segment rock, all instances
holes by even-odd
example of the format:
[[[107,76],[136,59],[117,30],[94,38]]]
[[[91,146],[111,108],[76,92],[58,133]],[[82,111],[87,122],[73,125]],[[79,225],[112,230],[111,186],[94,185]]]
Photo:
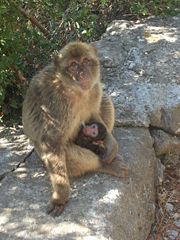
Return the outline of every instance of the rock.
[[[179,99],[179,103],[172,108],[163,108],[163,107],[157,110],[150,115],[150,121],[152,126],[157,127],[163,129],[168,132],[169,132],[173,134],[179,135],[180,133],[180,123],[179,119],[180,113],[180,97]]]
[[[159,158],[157,158],[156,161],[156,170],[157,168],[156,174],[155,181],[156,179],[155,184],[156,187],[161,185],[164,179],[164,176],[165,166],[164,166]]]
[[[177,219],[174,223],[179,229],[180,227],[180,218],[178,221]]]
[[[60,217],[53,219],[45,213],[47,203],[51,194],[50,183],[46,172],[41,162],[34,153],[25,163],[21,163],[19,167],[14,171],[9,173],[0,183],[1,188],[0,201],[0,235],[2,240],[11,239],[15,240],[24,239],[51,239],[56,240],[63,239],[100,239],[139,240],[146,239],[154,219],[154,212],[155,208],[154,201],[155,192],[154,185],[155,165],[156,159],[152,146],[153,142],[148,129],[143,129],[136,128],[130,129],[115,129],[115,135],[118,140],[124,160],[130,166],[131,172],[130,178],[126,180],[122,180],[108,175],[96,174],[92,174],[72,181],[71,198],[64,211]],[[15,150],[20,156],[23,152],[17,143],[17,148],[13,150],[6,149],[6,163],[10,162],[8,151],[13,155]],[[23,139],[22,135],[20,139]]]
[[[27,154],[27,151],[30,151],[32,148],[28,143],[27,137],[23,134],[22,127],[22,126],[16,130],[12,128],[6,128],[0,127],[0,149],[1,153],[0,158],[0,179],[9,172],[16,168],[19,163],[19,162],[23,161],[25,154]],[[17,147],[18,144],[18,149]]]
[[[177,211],[173,216],[173,217],[177,222],[180,218],[180,215]]]
[[[175,154],[180,155],[180,138],[176,136],[173,136],[169,134],[164,132],[164,131],[156,129],[155,129],[151,131],[151,133],[154,139],[154,145],[155,151],[157,156],[159,156],[172,153],[173,152]]]
[[[178,235],[178,231],[174,230],[168,230],[167,233],[170,240],[177,240]]]
[[[173,213],[172,212],[174,208],[172,204],[170,203],[166,203],[166,208],[169,213]]]
[[[102,65],[102,78],[105,85],[105,89],[112,97],[116,108],[117,126],[142,126],[146,127],[153,126],[177,135],[180,133],[180,124],[179,120],[180,112],[180,56],[179,52],[180,38],[179,33],[180,17],[164,18],[151,18],[135,22],[123,21],[114,21],[108,28],[101,41],[96,42]],[[147,38],[145,32],[149,32],[148,36]]]
[[[123,130],[124,134],[120,131],[115,134],[116,138],[120,143],[121,150],[125,159],[129,162],[132,170],[132,173],[129,182],[131,183],[126,188],[124,195],[117,199],[117,204],[115,205],[111,216],[113,229],[112,234],[112,239],[125,240],[146,239],[148,235],[150,225],[150,222],[153,222],[155,209],[153,188],[152,185],[155,179],[155,173],[153,170],[153,165],[155,168],[156,160],[154,154],[149,147],[144,151],[143,147],[150,145],[152,146],[153,142],[148,133],[147,129],[141,129],[135,128],[132,136],[132,129],[126,129],[126,131]],[[133,139],[133,145],[135,146],[130,146],[129,138]],[[142,160],[145,157],[146,164],[144,165]],[[135,156],[132,159],[132,163],[130,160],[130,156]],[[135,159],[139,159],[137,165]],[[150,180],[152,177],[153,181]],[[124,204],[126,201],[127,205]]]

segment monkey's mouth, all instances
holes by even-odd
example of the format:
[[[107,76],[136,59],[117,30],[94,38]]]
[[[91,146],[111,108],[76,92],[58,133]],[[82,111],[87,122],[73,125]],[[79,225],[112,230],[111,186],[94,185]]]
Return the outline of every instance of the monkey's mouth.
[[[80,86],[83,90],[87,90],[87,89],[91,88],[91,81],[88,77],[82,76],[75,77],[73,76],[72,78],[75,83]]]
[[[85,90],[90,88],[91,86],[91,80],[88,74],[80,73],[79,79],[80,85],[82,88],[83,89]]]
[[[80,80],[80,85],[82,89],[86,90],[90,88],[91,86],[91,81],[89,80],[83,81],[85,80],[81,81]]]

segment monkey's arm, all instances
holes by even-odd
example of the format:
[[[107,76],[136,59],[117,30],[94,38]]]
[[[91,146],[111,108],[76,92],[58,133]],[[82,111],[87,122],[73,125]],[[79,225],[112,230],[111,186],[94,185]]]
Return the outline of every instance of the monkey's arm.
[[[101,117],[106,125],[110,133],[111,132],[112,132],[114,126],[115,118],[115,112],[113,104],[111,99],[108,95],[104,93],[102,97],[100,112]]]
[[[103,158],[102,161],[107,163],[111,163],[116,156],[117,156],[118,150],[118,144],[116,140],[112,134],[107,132],[106,138],[104,140],[104,144],[106,149],[107,149],[106,153]]]
[[[104,141],[104,145],[107,150],[106,154],[104,156],[101,160],[104,162],[109,163],[111,163],[116,156],[117,156],[118,150],[118,146],[117,142],[111,133],[108,127],[102,118],[100,114],[95,114],[97,113],[93,114],[92,119],[103,124],[106,128],[107,129],[107,133],[105,138]]]
[[[98,145],[94,145],[94,152],[101,158],[99,159],[104,159],[104,157],[107,153],[107,148],[103,147],[105,146]]]
[[[105,141],[105,146],[107,149],[107,153],[105,159],[102,160],[106,161],[104,162],[111,163],[114,158],[116,157],[118,150],[118,146],[117,142],[111,133],[113,129],[115,120],[115,112],[113,104],[111,98],[105,93],[103,93],[100,109],[100,114],[95,116],[96,120],[97,119],[105,125],[107,130],[107,135]]]

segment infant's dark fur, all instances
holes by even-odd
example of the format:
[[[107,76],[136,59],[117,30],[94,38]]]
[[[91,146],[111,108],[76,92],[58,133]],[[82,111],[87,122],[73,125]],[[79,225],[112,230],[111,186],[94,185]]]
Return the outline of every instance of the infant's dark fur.
[[[80,146],[88,149],[92,151],[96,154],[101,158],[103,158],[103,156],[105,156],[107,150],[105,146],[104,147],[104,142],[103,142],[106,136],[107,132],[105,126],[101,123],[95,122],[92,122],[85,124],[85,126],[82,126],[75,141],[76,144]],[[98,135],[95,137],[90,136],[86,136],[83,132],[83,129],[87,126],[91,126],[92,124],[96,124],[98,129]]]

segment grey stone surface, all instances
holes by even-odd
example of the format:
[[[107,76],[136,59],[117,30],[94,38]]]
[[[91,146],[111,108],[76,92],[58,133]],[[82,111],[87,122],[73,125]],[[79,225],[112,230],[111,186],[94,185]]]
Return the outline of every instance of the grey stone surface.
[[[174,223],[179,229],[180,227],[180,218],[178,221],[177,219]]]
[[[22,163],[17,169],[6,176],[0,183],[0,239],[4,240],[9,239],[17,240],[22,239],[54,239],[52,240],[61,239],[102,239],[141,240],[146,238],[154,218],[154,183],[155,155],[152,147],[153,141],[147,129],[116,129],[115,134],[121,146],[121,153],[125,160],[131,168],[131,177],[125,181],[111,176],[99,174],[92,174],[72,181],[71,198],[65,210],[61,216],[55,219],[45,214],[47,203],[51,193],[50,183],[43,165],[34,153],[25,163]],[[10,155],[6,154],[6,162],[14,162],[9,157]],[[13,155],[14,150],[6,149],[7,154],[10,150]],[[21,149],[15,149],[21,154]]]
[[[155,151],[157,156],[159,156],[172,153],[179,155],[180,155],[180,137],[178,136],[173,136],[161,130],[155,129],[157,130],[152,130],[151,133],[154,139],[154,145]]]
[[[180,133],[180,51],[180,17],[174,17],[172,18],[152,18],[135,22],[124,21],[115,21],[108,27],[107,32],[103,35],[102,40],[96,43],[102,63],[102,73],[105,89],[112,97],[116,107],[117,123],[118,126],[143,126],[147,127],[152,126],[161,128],[169,132],[176,134]]]
[[[22,134],[22,127],[19,127],[18,131],[12,128],[7,129],[7,128],[0,127],[0,178],[4,173],[9,172],[16,168],[19,163],[19,162],[23,161],[24,156],[26,155],[28,150],[32,148],[31,146],[27,144],[27,138],[26,136]],[[9,159],[8,161],[6,160]]]
[[[167,211],[171,213],[173,210],[173,205],[170,203],[166,203],[166,207]]]
[[[167,231],[167,232],[170,240],[177,240],[178,239],[178,235],[179,235],[178,231],[174,230],[171,230]]]
[[[146,240],[154,218],[155,203],[154,205],[155,185],[158,178],[162,178],[163,169],[160,160],[155,157],[166,153],[170,150],[179,159],[180,110],[180,70],[179,35],[180,17],[172,18],[152,18],[136,22],[120,21],[113,21],[100,41],[95,43],[98,49],[102,66],[102,74],[105,91],[112,96],[116,110],[116,127],[115,134],[120,146],[120,153],[124,160],[129,166],[131,171],[129,179],[123,180],[107,175],[97,174],[91,174],[76,180],[72,180],[71,198],[61,217],[53,219],[45,213],[48,200],[51,194],[51,187],[44,166],[34,153],[24,162],[24,158],[32,148],[23,134],[21,128],[17,130],[0,128],[0,239],[27,240],[55,239],[70,240]],[[168,161],[169,155],[165,155],[164,161]]]

